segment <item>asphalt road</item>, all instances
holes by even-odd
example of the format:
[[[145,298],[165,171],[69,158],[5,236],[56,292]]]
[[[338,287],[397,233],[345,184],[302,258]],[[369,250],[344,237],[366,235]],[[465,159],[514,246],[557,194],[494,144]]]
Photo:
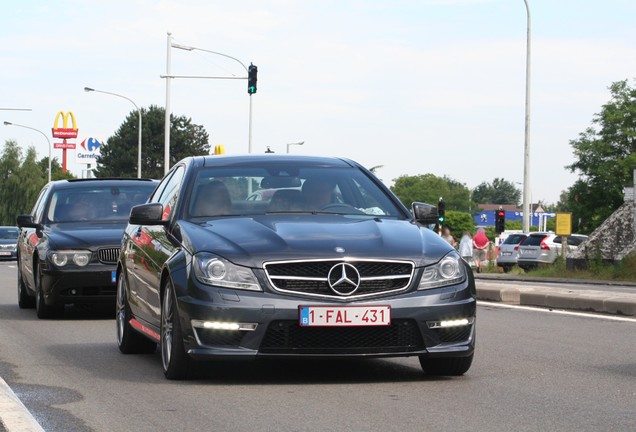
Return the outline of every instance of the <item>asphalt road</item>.
[[[478,309],[476,358],[470,371],[460,378],[430,378],[423,375],[416,358],[356,361],[281,361],[208,364],[196,379],[183,382],[166,381],[161,371],[159,354],[124,356],[117,351],[112,310],[68,309],[63,318],[49,321],[37,320],[34,310],[20,310],[16,304],[15,267],[5,263],[0,264],[0,375],[45,431],[141,431],[210,430],[307,431],[318,430],[345,431],[413,431],[444,430],[467,431],[531,431],[548,430],[571,431],[636,431],[636,319],[563,314],[554,311],[521,309],[499,304],[481,303]],[[4,421],[9,413],[1,411],[3,396],[0,392],[0,418]]]

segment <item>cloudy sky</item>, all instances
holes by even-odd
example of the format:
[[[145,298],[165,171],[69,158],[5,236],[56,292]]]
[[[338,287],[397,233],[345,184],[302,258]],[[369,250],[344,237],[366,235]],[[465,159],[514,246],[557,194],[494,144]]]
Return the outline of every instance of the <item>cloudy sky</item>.
[[[0,111],[3,120],[33,127],[50,135],[56,113],[61,110],[76,113],[80,140],[91,136],[106,141],[135,107],[123,98],[83,91],[84,86],[124,95],[141,107],[166,105],[167,35],[170,31],[173,43],[223,53],[259,68],[258,91],[253,97],[252,152],[263,153],[267,147],[284,154],[288,143],[304,141],[304,145],[289,147],[292,153],[341,156],[354,159],[369,167],[382,166],[376,173],[390,186],[398,176],[430,173],[451,178],[473,188],[496,177],[522,184],[525,115],[526,11],[524,0],[294,0],[254,1],[181,0],[41,1],[26,0],[4,3],[0,17],[0,108],[28,108],[32,111]],[[614,81],[636,78],[636,3],[632,0],[529,0],[531,19],[531,82],[530,185],[532,200],[552,203],[578,178],[564,167],[574,161],[569,141],[577,138],[609,99],[608,86]],[[212,147],[223,143],[227,153],[247,153],[249,101],[246,80],[174,79],[171,86],[171,108],[174,115],[185,115],[208,130]],[[205,51],[187,51],[171,48],[172,74],[199,76],[246,76],[240,63]],[[45,137],[28,129],[0,125],[0,143],[15,139],[22,147],[35,146],[40,158],[49,154]],[[67,165],[78,176],[84,167],[70,150]],[[62,158],[62,150],[53,150],[53,157]]]

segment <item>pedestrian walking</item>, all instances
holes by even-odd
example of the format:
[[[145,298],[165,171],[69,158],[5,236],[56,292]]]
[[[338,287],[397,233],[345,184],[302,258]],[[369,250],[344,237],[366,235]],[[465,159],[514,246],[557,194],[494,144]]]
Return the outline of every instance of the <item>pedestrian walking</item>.
[[[469,231],[464,231],[464,232],[460,240],[459,246],[458,250],[463,259],[470,264],[473,259],[473,246],[472,237]]]
[[[473,257],[477,269],[477,273],[481,273],[483,269],[483,262],[486,258],[487,249],[490,243],[485,233],[483,228],[479,228],[472,241],[473,247]]]
[[[443,231],[443,235],[442,238],[447,241],[447,242],[456,249],[457,243],[455,239],[452,235],[450,229],[451,228],[445,227]]]

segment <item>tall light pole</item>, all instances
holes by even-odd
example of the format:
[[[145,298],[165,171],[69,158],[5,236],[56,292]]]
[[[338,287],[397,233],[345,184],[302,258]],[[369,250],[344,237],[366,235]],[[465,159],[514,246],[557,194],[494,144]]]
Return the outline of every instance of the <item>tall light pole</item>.
[[[97,90],[89,87],[84,87],[84,92],[94,92],[112,95],[118,97],[125,99],[132,103],[136,110],[138,114],[138,156],[137,165],[138,163],[137,177],[141,179],[141,172],[142,138],[142,112],[134,101],[127,97],[122,95],[106,91]]]
[[[300,145],[299,146],[304,144],[304,141],[302,141],[300,142],[290,143],[286,144],[287,148],[287,154],[291,153],[290,152],[290,146],[296,145]]]
[[[166,75],[161,75],[161,78],[166,78],[166,102],[165,125],[165,172],[167,173],[169,168],[170,124],[171,107],[170,106],[170,80],[174,78],[209,79],[246,79],[249,77],[223,76],[201,76],[179,75],[172,75],[171,70],[171,48],[174,48],[189,51],[195,50],[215,54],[228,58],[237,62],[245,69],[246,73],[249,73],[247,66],[239,60],[229,55],[214,51],[196,47],[189,46],[173,43],[171,33],[167,33],[167,56]],[[252,95],[250,92],[249,118],[248,133],[248,153],[252,153]]]
[[[43,135],[46,139],[48,143],[49,154],[48,161],[48,180],[50,183],[51,179],[51,143],[47,135],[43,132],[37,129],[27,126],[14,123],[6,121],[4,121],[4,125],[10,125],[24,128],[32,130],[37,132]]]
[[[527,13],[527,36],[526,59],[526,79],[525,102],[525,117],[524,162],[523,195],[523,232],[530,232],[530,202],[531,198],[530,191],[530,80],[531,26],[531,20],[528,0],[524,0]]]

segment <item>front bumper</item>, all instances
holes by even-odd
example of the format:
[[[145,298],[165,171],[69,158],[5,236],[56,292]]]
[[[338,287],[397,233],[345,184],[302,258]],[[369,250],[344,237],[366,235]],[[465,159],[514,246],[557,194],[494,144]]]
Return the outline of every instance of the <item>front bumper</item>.
[[[212,301],[203,301],[181,295],[177,300],[182,327],[185,331],[184,341],[186,350],[191,357],[198,359],[268,356],[301,357],[388,357],[422,355],[427,356],[459,357],[472,355],[475,345],[475,323],[476,301],[466,283],[464,287],[443,288],[434,290],[411,292],[395,296],[351,303],[326,302],[262,292],[256,293],[225,289],[214,290]],[[346,306],[387,305],[391,307],[391,326],[338,327],[304,327],[299,324],[299,306]],[[254,329],[235,330],[202,328],[200,322],[229,323],[241,323],[248,326],[255,325]],[[436,322],[468,318],[469,324],[446,328],[435,327]]]
[[[114,303],[116,296],[116,265],[109,265],[97,263],[93,263],[81,268],[45,269],[42,273],[42,285],[45,303],[50,306],[69,304],[97,304]]]

